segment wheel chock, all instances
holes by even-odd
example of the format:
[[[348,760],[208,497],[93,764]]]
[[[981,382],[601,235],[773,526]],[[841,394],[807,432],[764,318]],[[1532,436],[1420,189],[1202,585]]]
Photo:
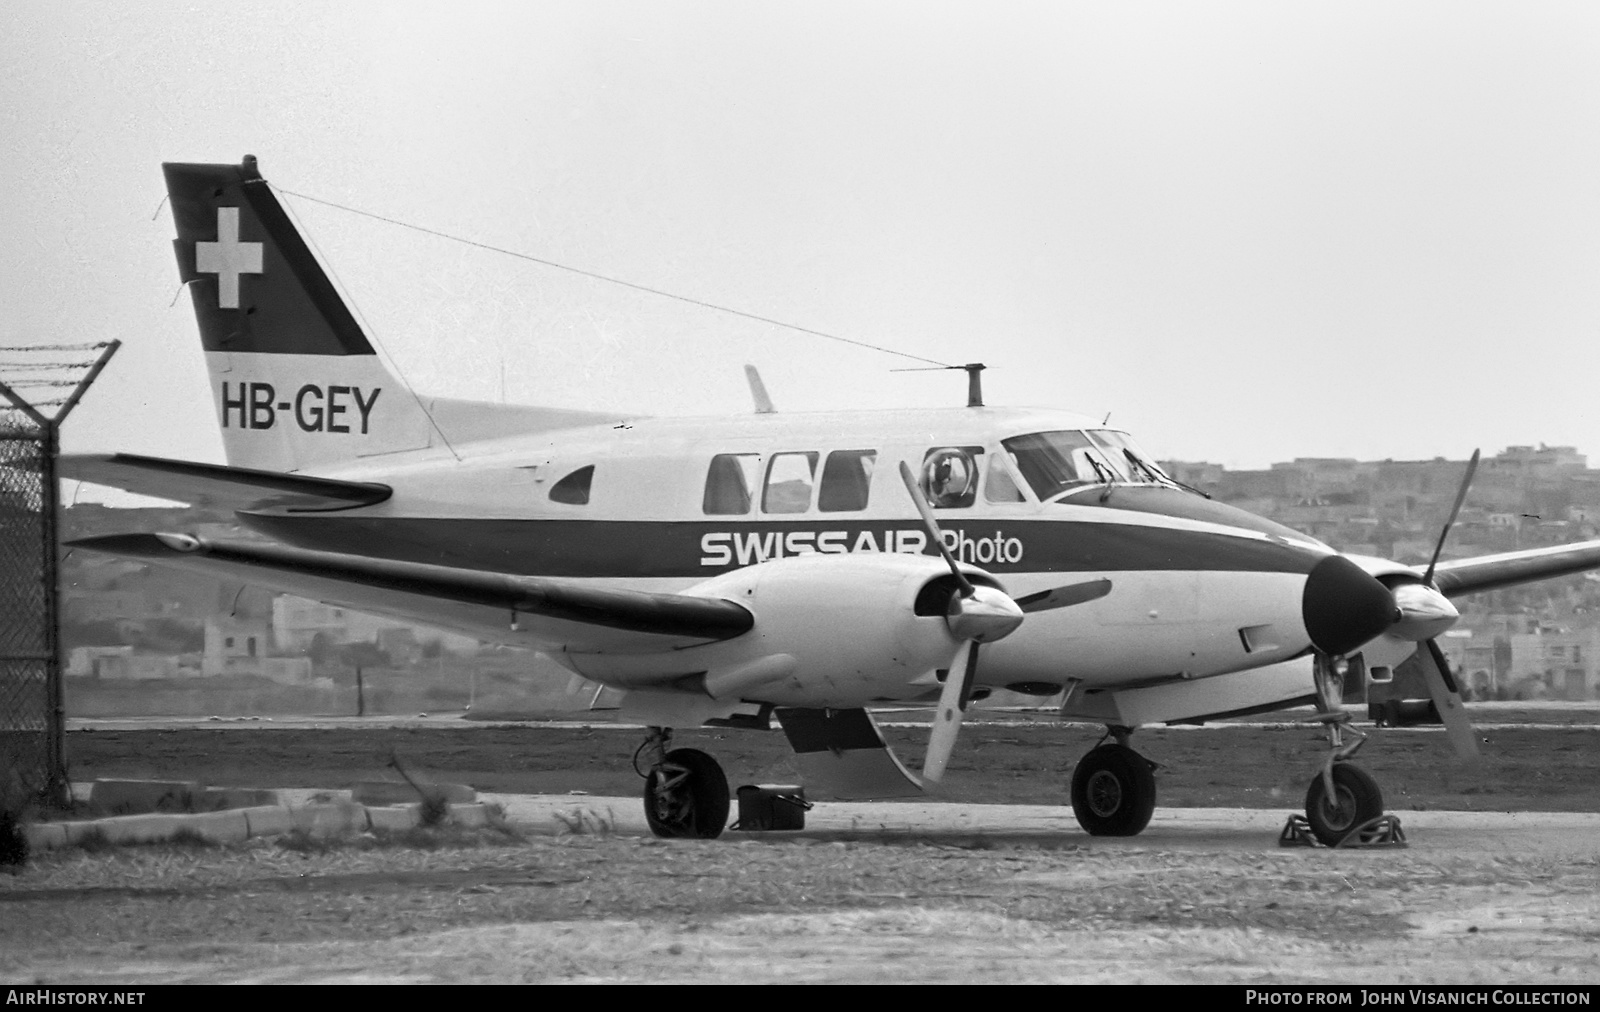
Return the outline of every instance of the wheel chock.
[[[1333,846],[1345,849],[1407,848],[1408,844],[1399,818],[1391,814],[1383,814],[1351,830]],[[1303,815],[1291,814],[1279,836],[1279,847],[1326,847],[1313,833],[1309,822]]]
[[[1280,847],[1317,847],[1322,846],[1311,831],[1310,823],[1304,816],[1297,814],[1291,814],[1288,818],[1278,840]]]
[[[1404,848],[1408,847],[1405,835],[1398,817],[1391,814],[1383,814],[1357,827],[1340,840],[1335,846],[1339,848]]]

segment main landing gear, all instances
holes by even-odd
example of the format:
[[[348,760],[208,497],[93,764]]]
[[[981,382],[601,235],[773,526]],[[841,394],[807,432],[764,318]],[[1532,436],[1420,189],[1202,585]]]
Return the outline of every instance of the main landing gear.
[[[1117,741],[1099,745],[1084,756],[1075,767],[1071,783],[1071,802],[1076,819],[1089,834],[1097,836],[1132,836],[1142,832],[1151,819],[1155,805],[1156,793],[1153,774],[1154,764],[1127,745],[1131,728],[1114,726],[1107,729]]]
[[[647,738],[635,755],[635,768],[645,780],[643,796],[646,818],[653,833],[658,837],[712,839],[720,835],[727,823],[730,807],[728,783],[721,767],[710,755],[696,749],[684,748],[670,750],[671,729],[662,727],[649,727]],[[648,767],[641,770],[641,759]]]

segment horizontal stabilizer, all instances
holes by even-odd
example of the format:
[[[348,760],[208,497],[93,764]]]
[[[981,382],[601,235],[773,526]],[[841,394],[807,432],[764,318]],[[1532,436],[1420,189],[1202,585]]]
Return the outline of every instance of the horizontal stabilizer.
[[[59,476],[120,488],[134,493],[209,507],[239,510],[277,507],[298,511],[332,510],[377,504],[389,498],[392,490],[384,484],[346,481],[303,475],[119,453],[107,455],[65,455],[58,459]]]
[[[1440,592],[1449,597],[1496,590],[1515,585],[1563,576],[1600,568],[1600,540],[1553,547],[1534,549],[1439,563],[1433,580]]]
[[[738,604],[722,599],[596,588],[559,580],[349,555],[243,541],[209,541],[185,535],[143,533],[92,537],[73,542],[69,546],[238,578],[263,587],[386,614],[411,614],[425,621],[440,621],[430,615],[429,606],[465,605],[503,629],[506,625],[556,623],[670,637],[682,644],[732,639],[753,627],[753,615]],[[580,640],[595,649],[597,636],[576,634],[548,624],[542,633],[530,629],[530,637],[555,646]]]

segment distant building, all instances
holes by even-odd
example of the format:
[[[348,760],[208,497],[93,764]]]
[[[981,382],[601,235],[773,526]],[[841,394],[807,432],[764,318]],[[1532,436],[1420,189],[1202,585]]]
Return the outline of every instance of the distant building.
[[[1588,629],[1579,631],[1548,631],[1514,634],[1510,637],[1512,659],[1511,668],[1512,687],[1542,686],[1542,694],[1556,699],[1581,700],[1595,698],[1600,687],[1600,630]]]
[[[69,653],[65,674],[71,677],[84,677],[111,680],[150,680],[175,678],[194,674],[194,668],[180,669],[178,657],[152,654],[136,654],[131,646],[74,647]]]
[[[202,673],[208,676],[241,673],[255,673],[258,666],[255,662],[268,654],[270,628],[266,620],[217,614],[205,619],[205,642],[202,660]]]
[[[1499,698],[1502,683],[1494,638],[1487,636],[1475,636],[1471,629],[1451,629],[1438,639],[1438,643],[1467,698],[1481,700]]]
[[[410,655],[413,650],[419,657],[422,643],[438,643],[446,653],[473,654],[480,644],[475,639],[408,622],[373,615],[290,595],[279,595],[272,602],[272,636],[277,652],[302,654],[310,650],[319,633],[330,646],[361,642],[376,643],[400,663],[394,652],[383,646],[384,636],[402,630],[406,636],[390,637],[402,654]],[[405,646],[407,635],[411,646]]]

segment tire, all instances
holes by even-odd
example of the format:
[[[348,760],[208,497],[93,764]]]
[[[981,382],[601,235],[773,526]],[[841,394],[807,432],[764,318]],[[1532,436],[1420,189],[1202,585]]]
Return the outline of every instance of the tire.
[[[1335,846],[1355,829],[1383,814],[1384,806],[1381,791],[1375,779],[1363,769],[1349,763],[1336,763],[1332,768],[1335,796],[1331,805],[1326,794],[1323,778],[1320,774],[1313,779],[1306,794],[1306,817],[1316,838],[1327,847]]]
[[[730,798],[726,777],[719,764],[709,755],[698,750],[684,748],[667,752],[664,765],[651,770],[646,779],[644,797],[646,819],[653,833],[658,837],[712,839],[720,836],[728,821]],[[671,785],[664,793],[657,790],[665,781]]]
[[[1074,771],[1071,784],[1071,802],[1076,819],[1089,834],[1095,836],[1135,836],[1148,825],[1155,807],[1156,791],[1151,764],[1131,748],[1116,744],[1106,744],[1093,749],[1081,759]]]

